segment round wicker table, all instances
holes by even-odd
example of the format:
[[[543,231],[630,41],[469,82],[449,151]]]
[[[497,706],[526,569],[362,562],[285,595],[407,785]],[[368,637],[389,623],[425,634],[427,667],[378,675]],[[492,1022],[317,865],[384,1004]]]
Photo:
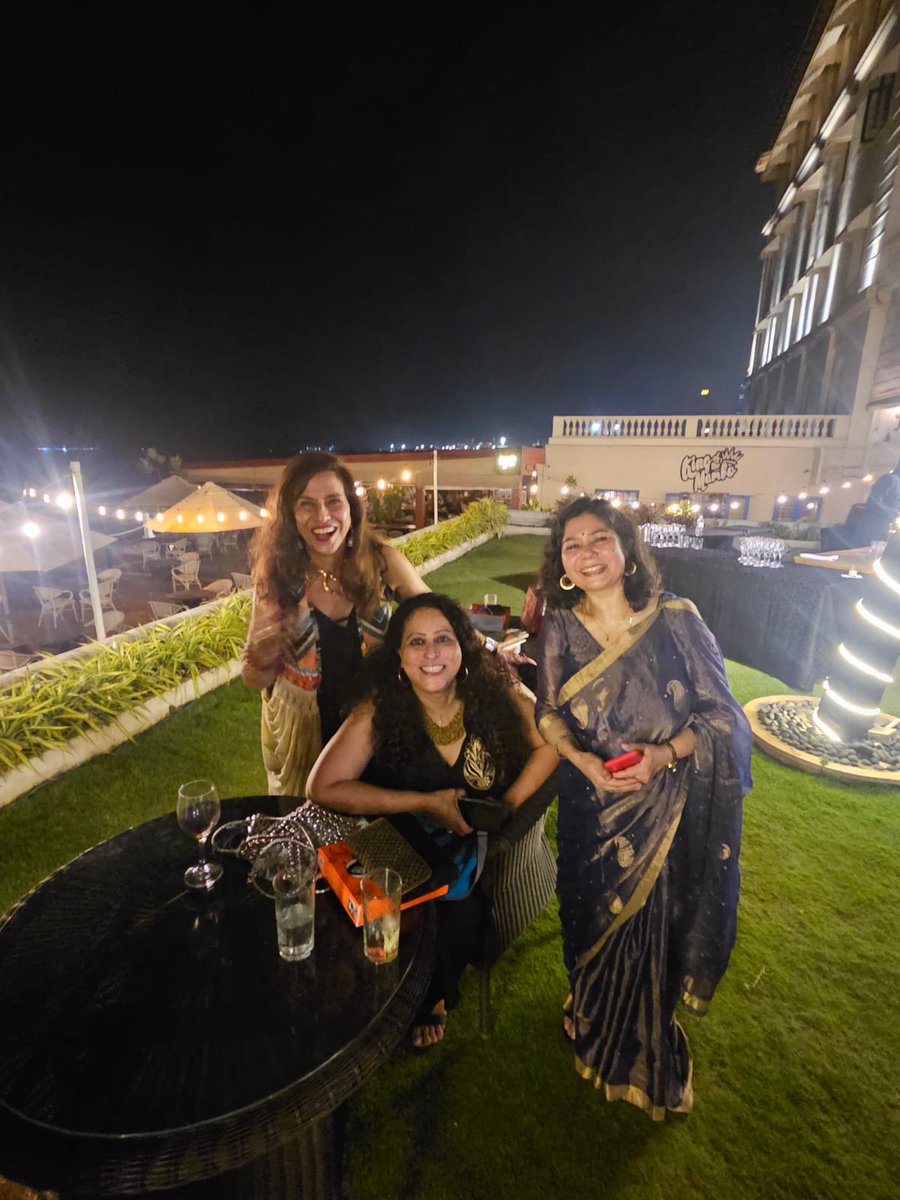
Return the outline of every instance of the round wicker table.
[[[340,1195],[340,1106],[392,1051],[408,1027],[427,985],[434,959],[435,919],[430,904],[404,911],[399,960],[376,968],[362,954],[362,939],[330,892],[318,897],[315,950],[306,962],[286,963],[278,957],[272,903],[247,884],[247,865],[233,858],[216,888],[201,896],[184,889],[182,874],[197,852],[171,815],[138,826],[86,852],[42,883],[0,924],[0,1172],[34,1188],[50,1188],[62,1197],[153,1195],[172,1197],[336,1197]],[[275,808],[267,796],[224,802],[223,820]]]

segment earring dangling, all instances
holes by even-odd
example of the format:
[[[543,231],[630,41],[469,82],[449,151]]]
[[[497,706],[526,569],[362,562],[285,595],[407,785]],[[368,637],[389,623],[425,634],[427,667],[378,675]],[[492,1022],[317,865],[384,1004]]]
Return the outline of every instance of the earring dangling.
[[[461,666],[460,670],[457,674],[457,681],[463,683],[467,680],[469,674],[467,666],[463,663]]]
[[[402,668],[398,668],[397,675],[398,682],[402,686],[410,686],[410,682],[408,677]]]
[[[633,560],[630,565],[630,569],[626,570],[624,574],[629,577],[634,576],[637,570],[637,565]]]
[[[574,589],[576,585],[568,576],[567,574],[563,573],[560,578],[559,583],[560,588],[565,591],[569,591]]]
[[[351,529],[346,536],[345,543],[347,548],[352,549],[354,545],[354,532],[352,528]]]

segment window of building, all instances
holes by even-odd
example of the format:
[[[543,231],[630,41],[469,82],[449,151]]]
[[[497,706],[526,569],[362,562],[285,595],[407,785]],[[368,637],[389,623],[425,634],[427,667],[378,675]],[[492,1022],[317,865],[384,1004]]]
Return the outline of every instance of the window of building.
[[[870,141],[875,138],[885,123],[889,114],[896,78],[895,74],[886,74],[877,78],[869,89],[866,101],[861,138],[862,142]]]
[[[821,496],[797,495],[799,496],[786,496],[782,499],[776,500],[773,510],[772,520],[776,522],[805,522],[816,523],[820,519],[823,500]]]
[[[593,493],[594,498],[602,499],[610,501],[618,501],[621,506],[625,506],[639,503],[639,490],[623,490],[596,488]]]

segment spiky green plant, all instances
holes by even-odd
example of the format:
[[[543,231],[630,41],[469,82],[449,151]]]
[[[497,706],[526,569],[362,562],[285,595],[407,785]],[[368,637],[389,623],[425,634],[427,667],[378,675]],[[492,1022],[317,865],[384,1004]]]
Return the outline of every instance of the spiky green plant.
[[[150,697],[159,696],[189,678],[196,683],[201,672],[227,664],[241,652],[249,620],[250,600],[247,594],[235,594],[214,609],[186,619],[175,626],[149,625],[141,638],[97,645],[95,654],[75,659],[46,659],[0,691],[0,775],[51,750],[62,748],[68,740],[86,732],[99,732],[104,726],[117,725],[123,715],[141,707]]]
[[[500,534],[506,522],[507,508],[500,502],[487,497],[470,504],[460,516],[442,522],[435,527],[414,534],[396,546],[414,566],[418,566],[446,551],[455,548],[484,533]]]

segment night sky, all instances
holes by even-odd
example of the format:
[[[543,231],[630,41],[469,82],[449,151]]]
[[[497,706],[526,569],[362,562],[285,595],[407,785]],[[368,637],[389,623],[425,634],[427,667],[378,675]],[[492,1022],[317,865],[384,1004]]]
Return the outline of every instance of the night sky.
[[[93,444],[127,455],[144,443],[194,458],[283,455],[310,443],[349,449],[506,436],[513,442],[547,439],[553,414],[701,410],[700,387],[710,386],[713,411],[735,408],[748,354],[758,281],[759,231],[773,200],[754,174],[755,159],[772,141],[816,0],[630,5],[623,17],[599,2],[485,5],[307,3],[295,6],[192,0],[175,5],[39,8],[4,35],[5,119],[0,218],[0,440]]]

